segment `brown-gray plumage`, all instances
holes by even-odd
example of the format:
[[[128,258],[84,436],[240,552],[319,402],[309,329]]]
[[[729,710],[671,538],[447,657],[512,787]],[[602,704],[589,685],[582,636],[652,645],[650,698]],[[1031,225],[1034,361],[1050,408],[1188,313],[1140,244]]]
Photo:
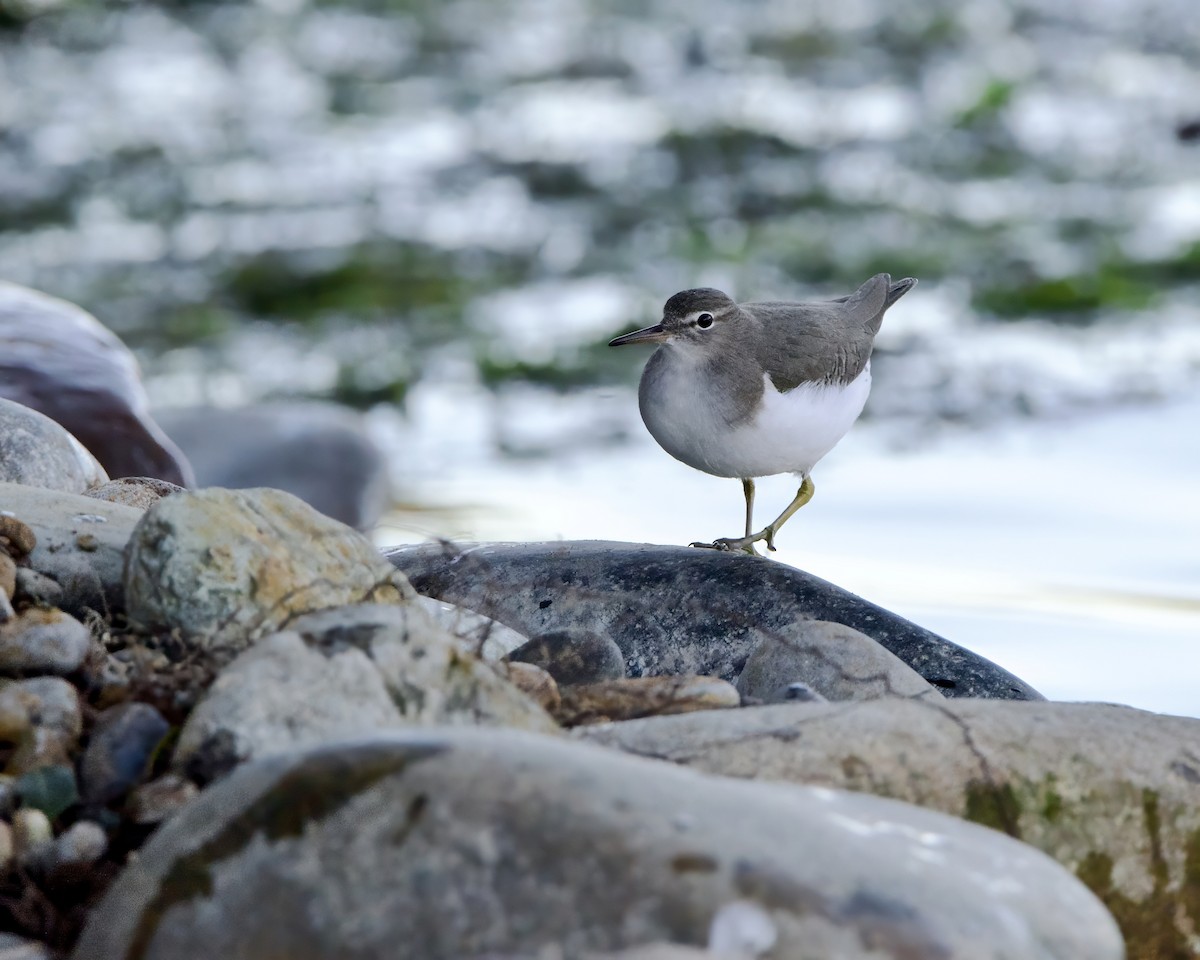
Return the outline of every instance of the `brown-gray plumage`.
[[[860,413],[870,387],[869,360],[885,311],[917,283],[911,278],[893,282],[888,274],[877,274],[849,296],[825,302],[754,302],[738,304],[718,289],[700,288],[678,292],[665,303],[662,322],[612,340],[612,346],[646,341],[662,344],[645,366],[639,390],[639,407],[649,431],[668,453],[691,466],[714,475],[742,478],[747,498],[747,537],[716,542],[718,546],[751,549],[752,542],[764,538],[771,547],[775,530],[811,495],[810,469],[836,444]],[[780,518],[760,534],[750,537],[754,477],[794,471],[803,479],[800,495]]]

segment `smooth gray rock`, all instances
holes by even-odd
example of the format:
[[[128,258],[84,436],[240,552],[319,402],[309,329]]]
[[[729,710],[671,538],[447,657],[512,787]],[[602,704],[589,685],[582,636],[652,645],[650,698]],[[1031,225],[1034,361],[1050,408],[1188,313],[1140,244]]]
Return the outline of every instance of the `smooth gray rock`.
[[[237,408],[202,407],[159,410],[158,418],[169,435],[179,444],[195,468],[198,486],[236,488],[271,487],[291,492],[324,514],[362,530],[376,523],[390,500],[390,484],[384,456],[366,430],[362,413],[330,403],[292,402]]]
[[[678,547],[595,541],[530,544],[424,545],[391,548],[385,555],[405,573],[418,592],[467,607],[494,618],[531,637],[548,631],[576,627],[606,633],[622,648],[629,677],[653,674],[712,674],[734,682],[751,652],[765,636],[787,637],[804,621],[829,620],[860,630],[901,659],[946,696],[1009,699],[1043,699],[1033,688],[989,661],[817,577],[765,558]]]
[[[170,725],[157,709],[148,703],[126,702],[109,708],[101,713],[97,719],[80,765],[82,797],[88,803],[107,804],[125,795],[147,775],[154,753],[170,730]]]
[[[80,667],[90,648],[91,634],[87,627],[78,620],[61,610],[30,607],[0,626],[0,674],[68,674]]]
[[[323,611],[296,619],[286,631],[264,638],[225,667],[184,725],[174,757],[176,768],[185,769],[214,744],[236,762],[388,729],[439,724],[502,725],[544,732],[557,731],[557,725],[541,708],[487,665],[461,650],[453,638],[419,608],[369,604]]]
[[[61,607],[73,615],[82,617],[91,609],[107,615],[124,611],[123,571],[125,547],[143,512],[134,508],[77,495],[0,482],[0,511],[9,511],[33,530],[38,542],[29,557],[30,568],[56,582],[62,589]]]
[[[297,616],[320,609],[376,601],[416,606],[416,595],[402,575],[388,564],[365,536],[322,514],[289,493],[277,490],[187,490],[163,499],[145,512],[128,545],[125,584],[126,609],[131,620],[146,629],[178,630],[185,639],[214,651],[238,652],[256,639],[281,630]]]
[[[489,662],[499,661],[528,641],[527,637],[493,619],[456,605],[425,596],[418,596],[418,602],[435,621],[453,635],[464,649]]]
[[[1115,923],[1090,891],[1044,854],[991,830],[894,801],[841,791],[729,780],[566,741],[515,732],[436,729],[286,754],[247,764],[210,788],[154,834],[93,911],[72,956],[77,960],[174,960],[189,957],[385,960],[402,944],[419,944],[421,960],[535,954],[568,956],[663,942],[706,943],[715,915],[734,901],[750,901],[767,914],[777,936],[773,957],[885,958],[967,957],[985,960],[1117,960],[1124,955]]]
[[[29,567],[18,567],[15,576],[15,600],[29,601],[47,606],[61,606],[63,599],[63,589],[55,580]]]
[[[91,486],[107,481],[109,476],[82,444],[57,422],[29,407],[0,397],[0,481],[72,493],[81,493]]]
[[[510,660],[534,664],[547,671],[559,685],[588,683],[625,678],[625,662],[620,647],[607,636],[581,629],[567,629],[543,633],[531,639],[508,656]]]
[[[11,933],[0,933],[0,960],[52,960],[52,955],[48,946],[41,942],[25,939]]]
[[[737,681],[737,688],[743,698],[768,703],[777,703],[804,698],[792,686],[798,683],[829,701],[863,700],[887,696],[943,698],[940,693],[904,663],[865,634],[841,624],[827,621],[798,622],[787,636],[765,637],[751,654]]]
[[[111,477],[152,476],[185,486],[191,483],[191,471],[184,457],[150,417],[136,360],[119,339],[87,312],[70,303],[12,283],[0,282],[0,395],[39,411],[63,426],[91,452]]]
[[[983,823],[1045,851],[1082,878],[1122,918],[1132,957],[1188,957],[1200,914],[1195,867],[1200,846],[1200,719],[1164,716],[1111,704],[994,701],[965,699],[943,701],[884,699],[854,703],[780,705],[726,712],[718,717],[703,714],[645,719],[576,730],[581,739],[723,775],[851,789],[896,798]]]

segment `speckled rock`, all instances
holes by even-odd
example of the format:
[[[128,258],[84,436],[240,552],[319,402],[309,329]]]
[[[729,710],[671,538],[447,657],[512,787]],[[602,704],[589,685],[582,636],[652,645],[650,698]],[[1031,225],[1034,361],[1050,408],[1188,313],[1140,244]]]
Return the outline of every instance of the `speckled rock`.
[[[15,579],[15,599],[23,601],[27,601],[45,606],[56,607],[61,605],[64,595],[62,587],[53,579],[28,567],[16,568]]]
[[[199,791],[196,785],[186,778],[174,773],[168,773],[133,790],[127,799],[124,810],[125,817],[134,823],[141,825],[157,824],[177,813],[197,796]]]
[[[563,725],[571,726],[652,716],[740,707],[741,697],[734,685],[715,677],[661,676],[622,679],[560,687],[561,702],[554,714]]]
[[[237,652],[259,638],[282,629],[290,621],[306,612],[355,603],[380,602],[414,605],[416,596],[403,576],[382,560],[368,538],[321,514],[292,495],[276,490],[205,490],[175,494],[158,502],[144,514],[129,543],[124,596],[129,617],[144,628],[178,630],[186,640],[198,642],[211,649]]]
[[[108,708],[97,717],[88,745],[80,764],[82,795],[86,802],[97,804],[107,804],[123,796],[144,778],[154,753],[171,727],[158,710],[149,704],[137,702],[127,702]]]
[[[62,426],[37,411],[0,397],[0,481],[80,494],[89,487],[107,481],[108,475],[87,449]]]
[[[83,617],[89,609],[105,613],[118,613],[124,609],[123,589],[124,549],[142,512],[133,508],[78,495],[0,482],[0,510],[9,510],[36,533],[37,545],[29,555],[30,569],[58,583],[62,591],[61,607],[74,616]]]
[[[561,685],[591,683],[625,678],[626,674],[624,657],[619,646],[607,636],[581,629],[567,629],[540,634],[513,651],[509,656],[510,660],[531,663],[547,671]]]
[[[385,458],[368,432],[364,416],[356,410],[330,403],[309,401],[275,403],[235,408],[204,407],[167,409],[159,412],[159,421],[192,462],[199,487],[250,488],[267,487],[288,491],[325,515],[363,530],[377,523],[389,500],[390,484]]]
[[[511,683],[531,698],[534,702],[553,715],[561,707],[561,697],[558,685],[552,676],[545,670],[533,664],[516,661],[511,662],[507,661],[496,665],[496,669]]]
[[[88,653],[91,643],[89,628],[62,610],[30,607],[0,626],[0,674],[68,674],[77,669]]]
[[[881,700],[856,703],[783,705],[728,712],[716,720],[702,714],[641,720],[578,731],[584,739],[722,774],[847,788],[898,798],[993,826],[1045,851],[1085,881],[1109,905],[1127,935],[1129,960],[1190,956],[1191,932],[1200,922],[1200,720],[1159,715],[1109,704]]]
[[[86,491],[84,495],[92,498],[125,505],[144,510],[153,505],[163,498],[184,489],[179,485],[160,479],[148,477],[126,477],[109,481]]]
[[[235,762],[384,729],[436,724],[481,724],[510,726],[550,732],[557,729],[553,720],[534,702],[486,664],[463,652],[444,630],[432,622],[418,605],[405,607],[373,604],[327,610],[296,619],[288,631],[264,638],[222,670],[212,687],[192,712],[181,733],[174,760],[177,768],[188,768],[198,755],[217,748]]]
[[[796,624],[788,635],[764,638],[750,656],[737,681],[737,687],[744,699],[776,704],[797,698],[791,686],[800,682],[829,701],[861,700],[889,696],[942,698],[940,693],[904,663],[865,634],[841,624],[825,621],[809,621]]]
[[[607,634],[621,647],[629,676],[672,674],[713,675],[734,682],[747,659],[765,636],[790,636],[798,625],[813,620],[835,621],[862,631],[906,663],[946,696],[1009,699],[1043,699],[1031,687],[989,661],[817,577],[765,558],[680,547],[582,541],[535,544],[427,545],[391,548],[386,555],[407,575],[418,592],[467,607],[494,618],[531,637],[553,630],[580,628]]]
[[[190,483],[190,467],[148,414],[146,397],[134,357],[113,333],[76,305],[12,283],[0,282],[0,395],[37,410],[64,426],[103,464],[110,477],[153,476],[184,485]]]
[[[4,772],[18,776],[40,767],[61,764],[72,765],[82,728],[82,714],[78,695],[71,683],[56,677],[38,677],[0,684],[0,739],[17,744],[17,748],[9,760]]]
[[[498,661],[527,642],[528,637],[493,619],[456,605],[425,596],[419,596],[418,601],[429,615],[459,641],[461,647],[479,657],[490,662]]]
[[[1123,954],[1115,924],[1092,894],[1044,854],[991,830],[908,805],[855,793],[714,778],[670,765],[515,731],[456,731],[437,729],[282,755],[248,764],[209,789],[153,835],[94,911],[73,953],[75,960],[161,960],[210,955],[235,960],[276,956],[307,960],[351,955],[366,960],[394,957],[397,944],[420,944],[422,960],[560,951],[566,956],[660,942],[705,943],[715,914],[733,900],[754,901],[768,916],[778,936],[772,957],[872,958],[969,957],[984,960],[1118,960]]]

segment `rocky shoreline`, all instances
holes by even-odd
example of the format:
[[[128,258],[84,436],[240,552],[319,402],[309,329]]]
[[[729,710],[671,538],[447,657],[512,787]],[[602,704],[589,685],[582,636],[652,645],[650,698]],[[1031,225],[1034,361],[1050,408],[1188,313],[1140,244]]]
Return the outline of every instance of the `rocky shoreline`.
[[[1105,704],[1050,702],[1005,669],[831,584],[768,559],[627,543],[429,544],[379,552],[366,536],[280,489],[183,488],[160,478],[109,478],[97,458],[55,421],[10,399],[0,402],[0,957],[153,960],[196,958],[722,958],[1170,958],[1200,955],[1200,722]]]

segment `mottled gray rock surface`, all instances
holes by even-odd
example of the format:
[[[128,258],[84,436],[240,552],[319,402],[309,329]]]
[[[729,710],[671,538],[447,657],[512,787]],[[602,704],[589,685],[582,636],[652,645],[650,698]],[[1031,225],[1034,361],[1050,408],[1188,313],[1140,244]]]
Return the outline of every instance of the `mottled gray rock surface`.
[[[190,469],[182,455],[150,417],[136,361],[118,338],[89,314],[73,304],[12,283],[0,282],[0,395],[37,410],[64,426],[97,458],[111,477],[152,476],[185,486],[190,482]]]
[[[100,713],[94,724],[87,748],[80,763],[81,792],[85,802],[101,804],[109,803],[121,797],[144,779],[154,753],[170,730],[170,725],[153,705],[139,702],[126,702],[109,708]]]
[[[278,490],[226,490],[212,488],[165,497],[144,513],[128,544],[125,582],[126,609],[131,620],[148,629],[177,629],[184,638],[215,650],[237,651],[256,639],[279,630],[300,615],[319,609],[372,601],[415,604],[415,594],[403,576],[382,559],[367,537],[320,513],[292,495]]]
[[[33,409],[0,397],[0,481],[72,493],[81,493],[89,487],[106,481],[108,477],[96,459],[60,424]]]
[[[870,636],[946,695],[1014,699],[1043,699],[1031,687],[986,659],[810,574],[767,559],[679,547],[583,541],[533,544],[449,545],[435,544],[393,548],[385,552],[421,593],[478,610],[531,637],[549,631],[577,627],[606,633],[622,648],[629,676],[653,674],[703,674],[735,680],[751,652],[765,636],[789,636],[802,621],[827,620],[845,624]]]
[[[1046,855],[1000,834],[925,810],[861,794],[713,778],[677,767],[515,731],[451,731],[440,729],[274,757],[244,766],[203,793],[152,837],[95,910],[74,953],[75,960],[172,960],[195,956],[305,960],[393,958],[399,944],[420,944],[421,960],[531,954],[560,948],[565,956],[656,943],[704,944],[716,914],[733,901],[752,901],[766,912],[779,938],[770,957],[896,958],[969,957],[984,960],[1118,960],[1123,954],[1115,925],[1094,896]]]
[[[329,403],[293,402],[238,408],[203,407],[166,409],[158,413],[159,421],[193,463],[198,486],[236,488],[272,487],[290,492],[324,514],[363,530],[377,522],[390,497],[389,480],[383,455],[366,430],[362,413]]]
[[[263,638],[224,669],[185,723],[175,754],[175,764],[182,767],[215,742],[236,761],[405,726],[440,724],[494,724],[548,732],[557,728],[549,716],[489,666],[462,652],[452,638],[418,608],[371,604],[324,611],[296,619],[288,631]]]
[[[579,730],[577,737],[720,774],[852,789],[900,799],[983,823],[1039,847],[1081,877],[1113,910],[1128,940],[1131,959],[1191,956],[1192,933],[1200,924],[1200,719],[1164,716],[1110,704],[1020,703],[968,699],[938,702],[892,699],[855,703],[782,705],[727,712],[718,717],[702,714],[648,719]]]
[[[32,569],[58,583],[62,590],[61,607],[76,616],[83,616],[89,610],[115,614],[124,610],[123,572],[125,547],[143,511],[134,508],[78,495],[0,482],[0,510],[10,511],[34,531],[38,543],[28,558]]]
[[[751,654],[738,678],[737,687],[743,698],[769,703],[801,699],[793,685],[799,683],[830,701],[862,700],[888,696],[943,698],[939,692],[899,659],[866,635],[842,624],[825,621],[803,621],[795,624],[786,636],[765,637]]]
[[[419,603],[432,618],[455,637],[463,648],[488,661],[498,661],[527,642],[528,638],[502,623],[465,608],[427,596],[418,596]]]
[[[185,489],[175,484],[159,479],[147,477],[127,477],[109,481],[86,491],[85,495],[92,498],[118,503],[144,510],[152,506],[164,497]]]

